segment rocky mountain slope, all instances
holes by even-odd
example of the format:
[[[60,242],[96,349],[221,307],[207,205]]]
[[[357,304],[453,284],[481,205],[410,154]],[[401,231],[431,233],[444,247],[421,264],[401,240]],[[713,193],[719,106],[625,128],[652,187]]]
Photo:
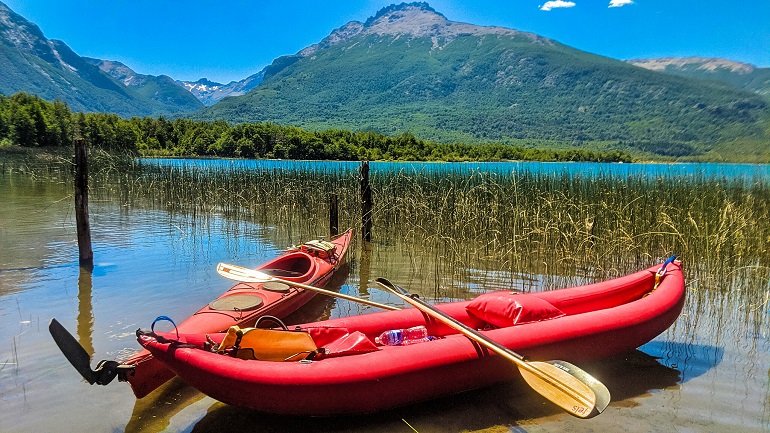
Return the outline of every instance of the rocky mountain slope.
[[[652,70],[692,78],[712,80],[723,82],[770,97],[770,68],[759,68],[750,64],[718,58],[687,57],[681,58],[637,59],[628,61],[630,64]]]
[[[752,140],[764,140],[769,103],[758,95],[718,83],[667,75],[637,67],[624,62],[587,53],[534,34],[514,30],[452,22],[423,2],[387,7],[364,22],[353,21],[332,32],[327,38],[290,56],[280,57],[266,68],[262,84],[244,96],[228,98],[195,115],[202,119],[224,119],[236,122],[273,122],[315,129],[340,128],[398,134],[408,130],[422,138],[447,142],[513,142],[534,145],[583,145],[587,143],[606,148],[628,148],[672,155],[705,152],[718,143],[748,137]]]
[[[194,82],[186,81],[176,81],[176,83],[188,91],[204,104],[208,106],[212,105],[224,98],[230,96],[237,96],[244,95],[257,86],[262,82],[264,75],[264,68],[263,70],[242,80],[236,81],[232,81],[228,84],[216,83],[204,78]]]
[[[177,113],[199,108],[203,105],[181,93],[171,98],[163,93],[162,86],[150,85],[136,89],[132,86],[128,86],[103,71],[90,60],[77,55],[62,41],[47,39],[38,26],[12,11],[4,4],[0,2],[0,94],[10,95],[22,91],[39,96],[47,100],[63,100],[75,111],[98,112],[109,112],[127,116]]]
[[[158,76],[139,74],[121,62],[96,59],[84,57],[83,59],[92,64],[141,96],[149,99],[168,107],[167,113],[191,112],[203,108],[203,103],[194,95],[181,86],[173,79],[165,75]]]

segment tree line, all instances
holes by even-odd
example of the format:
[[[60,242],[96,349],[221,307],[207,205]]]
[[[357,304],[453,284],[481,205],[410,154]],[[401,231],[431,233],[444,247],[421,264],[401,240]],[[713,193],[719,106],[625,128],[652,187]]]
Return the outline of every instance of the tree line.
[[[142,117],[122,118],[114,114],[73,112],[61,101],[49,102],[30,94],[20,92],[9,97],[0,95],[0,147],[15,145],[27,147],[51,147],[70,146],[74,137],[83,137],[90,145],[110,151],[133,152],[143,156],[194,156],[322,160],[488,161],[511,160],[562,161],[630,162],[632,157],[621,151],[597,152],[584,149],[556,150],[528,148],[503,144],[446,144],[422,140],[407,132],[397,136],[388,136],[371,131],[356,132],[339,129],[313,131],[270,123],[249,123],[232,125],[224,121],[206,121]]]

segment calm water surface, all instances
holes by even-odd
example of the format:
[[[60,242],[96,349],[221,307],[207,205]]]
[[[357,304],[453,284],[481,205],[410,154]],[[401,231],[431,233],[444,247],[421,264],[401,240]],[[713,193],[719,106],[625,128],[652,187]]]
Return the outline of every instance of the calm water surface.
[[[424,162],[371,162],[370,167],[371,171],[436,172],[469,173],[478,172],[498,173],[503,175],[517,172],[569,174],[589,177],[596,176],[644,177],[726,179],[744,179],[748,182],[770,181],[770,164],[707,163],[663,163],[657,164],[635,163],[535,162],[462,162],[446,163]],[[195,166],[201,166],[214,169],[240,168],[283,169],[297,169],[305,171],[357,170],[361,162],[351,161],[316,161],[270,160],[167,158],[147,158],[138,160],[142,163],[181,168]]]
[[[688,278],[688,297],[684,312],[674,326],[637,352],[581,366],[604,382],[612,392],[612,403],[602,415],[589,420],[574,419],[542,400],[521,383],[509,383],[369,416],[327,419],[271,416],[224,405],[175,380],[138,402],[126,384],[116,382],[104,387],[85,384],[57,349],[47,330],[49,320],[54,316],[78,338],[97,360],[123,357],[138,349],[133,332],[162,314],[182,320],[232,285],[214,272],[219,261],[255,266],[274,257],[287,247],[324,233],[290,233],[277,227],[230,221],[216,216],[197,218],[126,206],[112,200],[90,202],[95,264],[92,274],[78,268],[71,187],[52,181],[33,181],[21,175],[0,175],[0,432],[88,431],[93,432],[141,432],[269,431],[273,432],[314,431],[451,432],[470,431],[523,432],[610,432],[765,432],[770,430],[770,282],[753,277],[755,269],[735,270],[732,290],[712,290]],[[417,292],[426,278],[412,269],[432,269],[401,253],[398,246],[375,242],[366,250],[358,240],[351,247],[347,272],[333,283],[342,291],[389,304],[395,301],[364,283],[382,275]],[[514,275],[473,270],[484,277],[484,288],[533,286],[539,290],[577,283],[574,279],[534,273]],[[317,297],[289,322],[367,313],[375,310],[344,301]],[[757,300],[735,295],[741,290],[767,294]]]

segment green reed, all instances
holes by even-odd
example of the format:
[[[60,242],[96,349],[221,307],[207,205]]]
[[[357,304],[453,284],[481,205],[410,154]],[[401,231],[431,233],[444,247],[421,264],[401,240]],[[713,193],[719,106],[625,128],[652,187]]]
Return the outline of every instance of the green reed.
[[[432,282],[435,288],[466,284],[480,279],[477,270],[512,275],[533,274],[572,276],[576,279],[603,279],[651,265],[674,253],[684,258],[688,271],[703,287],[730,290],[725,277],[741,267],[760,273],[770,265],[770,187],[767,183],[699,177],[646,178],[519,171],[506,174],[482,172],[463,173],[375,171],[370,176],[374,200],[373,241],[394,246],[410,260],[415,273]],[[94,198],[117,198],[125,206],[149,207],[202,218],[214,214],[276,227],[291,238],[297,233],[315,235],[327,232],[329,194],[338,195],[340,226],[359,228],[361,218],[358,170],[321,171],[311,163],[294,169],[197,166],[161,166],[151,163],[140,164],[127,157],[110,158],[101,155],[92,169],[91,191]]]
[[[175,167],[144,164],[135,171],[118,174],[118,179],[111,176],[103,180],[103,184],[110,187],[102,191],[105,195],[118,196],[125,205],[158,208],[174,213],[188,214],[194,217],[204,217],[213,214],[275,226],[287,232],[322,233],[328,231],[329,194],[334,193],[338,195],[340,203],[340,219],[342,225],[356,219],[349,212],[356,207],[352,203],[356,198],[355,173],[316,173],[303,170],[294,170],[229,168]]]
[[[648,264],[673,253],[713,271],[755,262],[767,263],[770,226],[766,223],[770,204],[770,189],[764,184],[745,185],[740,181],[718,181],[701,178],[683,179],[653,179],[575,176],[524,172],[507,175],[476,173],[469,176],[429,173],[411,175],[379,173],[375,188],[376,223],[387,233],[396,233],[411,245],[423,245],[426,250],[438,250],[447,264],[456,263],[515,272],[525,269],[549,267],[549,273],[569,273],[581,268],[593,268],[593,273],[606,274],[616,269],[627,270]]]
[[[588,176],[523,172],[500,174],[481,172],[462,174],[430,172],[374,171],[371,176],[374,204],[374,240],[402,245],[408,254],[433,257],[433,270],[453,279],[464,280],[463,268],[493,269],[514,273],[530,269],[559,274],[585,274],[596,278],[644,266],[676,253],[695,266],[721,272],[747,265],[768,265],[768,245],[770,241],[770,187],[763,183],[748,184],[741,180],[709,179],[704,177],[647,179],[638,177]],[[360,226],[359,174],[354,170],[321,172],[311,167],[288,170],[269,168],[214,168],[157,166],[149,164],[104,182],[128,204],[139,201],[173,212],[205,215],[213,212],[292,230],[324,232],[330,193],[339,196],[340,226]]]
[[[688,287],[686,312],[673,331],[688,341],[704,330],[720,340],[728,328],[749,336],[767,333],[770,290],[770,187],[766,182],[688,177],[657,178],[580,175],[520,171],[504,174],[473,172],[468,174],[374,170],[369,174],[373,193],[373,241],[364,252],[359,241],[351,253],[358,273],[361,296],[367,296],[367,281],[397,271],[400,283],[434,301],[471,298],[476,292],[497,289],[539,291],[611,278],[654,265],[674,253],[682,258]],[[176,167],[137,162],[130,158],[102,158],[92,166],[90,183],[91,201],[117,201],[126,208],[156,209],[183,216],[203,230],[209,217],[222,215],[234,223],[233,236],[246,227],[241,221],[271,228],[277,244],[302,241],[328,233],[329,194],[338,195],[340,227],[360,229],[361,215],[358,170],[321,171],[313,164],[292,169],[196,166]],[[28,163],[21,168],[42,185],[46,178],[71,184],[71,166],[67,158],[45,163]],[[18,170],[10,164],[4,164],[3,172]],[[0,175],[0,182],[12,182],[12,177]],[[756,339],[747,337],[739,340],[756,344]]]

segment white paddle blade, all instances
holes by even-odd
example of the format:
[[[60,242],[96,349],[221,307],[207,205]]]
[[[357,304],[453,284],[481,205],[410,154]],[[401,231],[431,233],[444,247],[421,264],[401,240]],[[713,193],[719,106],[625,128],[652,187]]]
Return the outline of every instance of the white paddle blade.
[[[240,282],[251,283],[262,283],[270,281],[280,282],[291,286],[324,294],[330,296],[348,300],[388,310],[398,310],[398,307],[391,306],[327,290],[317,287],[278,278],[256,270],[245,268],[235,265],[220,263],[217,268],[217,272],[226,278]]]
[[[254,270],[234,265],[223,263],[219,263],[217,267],[217,272],[222,276],[229,279],[242,282],[257,283],[267,282],[274,278],[267,274]]]

